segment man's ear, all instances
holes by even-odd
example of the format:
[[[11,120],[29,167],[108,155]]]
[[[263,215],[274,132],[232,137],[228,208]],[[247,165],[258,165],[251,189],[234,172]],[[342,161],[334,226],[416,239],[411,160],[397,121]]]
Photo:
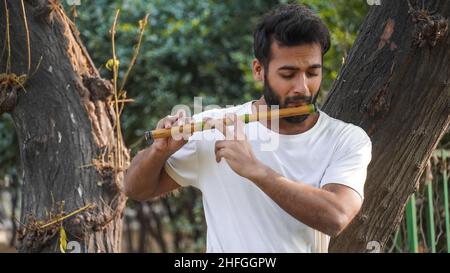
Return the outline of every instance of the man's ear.
[[[263,65],[259,62],[259,60],[255,58],[252,62],[252,69],[254,80],[258,82],[263,82],[264,80],[264,69]]]

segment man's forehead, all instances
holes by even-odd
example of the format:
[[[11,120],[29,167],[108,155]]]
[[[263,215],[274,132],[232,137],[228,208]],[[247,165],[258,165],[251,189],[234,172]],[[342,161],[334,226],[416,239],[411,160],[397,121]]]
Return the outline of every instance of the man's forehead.
[[[308,67],[312,66],[318,68],[322,63],[322,54],[320,45],[316,43],[298,45],[296,46],[284,46],[274,41],[271,46],[271,63],[275,64],[279,67],[284,67],[288,69],[296,67]]]

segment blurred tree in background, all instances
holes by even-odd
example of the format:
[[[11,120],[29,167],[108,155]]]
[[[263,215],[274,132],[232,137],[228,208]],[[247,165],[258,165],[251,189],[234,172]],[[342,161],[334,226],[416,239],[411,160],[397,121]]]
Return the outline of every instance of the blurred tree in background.
[[[203,0],[181,1],[108,0],[82,1],[75,14],[73,7],[67,6],[67,12],[71,13],[86,46],[103,77],[111,79],[111,72],[104,67],[111,56],[110,29],[116,9],[122,9],[117,30],[116,51],[123,73],[132,55],[135,38],[139,30],[137,22],[150,12],[149,23],[142,44],[141,52],[126,87],[128,97],[135,100],[126,106],[122,118],[124,138],[133,155],[144,146],[142,135],[145,130],[152,129],[160,118],[170,113],[173,106],[180,104],[193,105],[194,97],[202,97],[204,106],[214,104],[221,106],[240,104],[261,97],[262,86],[254,83],[251,71],[253,28],[261,15],[277,4],[288,2],[275,0],[221,1]],[[144,203],[130,201],[125,217],[124,251],[204,251],[206,229],[201,201],[201,194],[192,187],[168,197]],[[324,60],[324,75],[319,103],[326,95],[355,39],[359,28],[369,7],[365,0],[341,0],[329,1],[311,0],[302,2],[316,11],[329,27],[332,37],[332,45]],[[18,145],[9,115],[1,115],[0,122],[0,189],[5,176],[13,177],[19,164]]]

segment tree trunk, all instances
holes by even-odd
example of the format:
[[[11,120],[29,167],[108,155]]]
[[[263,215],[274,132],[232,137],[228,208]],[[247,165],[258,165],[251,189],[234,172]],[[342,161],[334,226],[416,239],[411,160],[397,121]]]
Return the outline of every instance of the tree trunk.
[[[417,189],[420,177],[433,150],[449,124],[450,102],[450,37],[448,29],[448,19],[450,15],[450,1],[409,1],[382,1],[381,5],[372,7],[361,29],[358,37],[324,105],[323,109],[332,116],[357,125],[366,130],[373,143],[373,157],[368,169],[368,175],[365,188],[365,198],[362,209],[345,231],[331,242],[330,251],[347,252],[367,252],[378,244],[382,248],[401,220],[408,197]]]
[[[111,101],[114,92],[111,83],[101,78],[79,38],[76,28],[66,15],[61,5],[51,0],[25,0],[23,9],[20,0],[8,1],[2,0],[0,12],[1,52],[0,71],[18,75],[27,74],[27,80],[23,88],[17,84],[4,84],[0,90],[0,114],[8,110],[12,115],[19,139],[23,187],[22,215],[18,249],[23,252],[59,252],[61,225],[66,230],[69,253],[71,245],[83,252],[119,252],[122,229],[122,213],[127,199],[121,192],[123,170],[129,160],[128,151],[116,133],[116,119]],[[25,10],[30,39],[31,69],[28,63],[28,45],[23,10]],[[64,220],[45,226],[50,220],[56,220],[80,208],[84,209]],[[8,53],[6,20],[9,13],[10,53]],[[8,54],[11,58],[11,67],[7,67]],[[86,209],[82,207],[93,205]]]

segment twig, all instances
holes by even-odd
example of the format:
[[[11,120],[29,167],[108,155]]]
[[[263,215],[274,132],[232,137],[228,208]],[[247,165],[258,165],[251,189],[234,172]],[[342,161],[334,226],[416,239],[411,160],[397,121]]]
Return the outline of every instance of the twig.
[[[74,25],[76,25],[76,18],[78,17],[77,8],[76,10],[76,5],[72,5],[71,8],[71,13],[73,18],[72,20]]]
[[[11,56],[10,37],[10,32],[9,25],[10,27],[9,16],[9,11],[8,6],[6,0],[4,0],[4,4],[6,17],[6,35],[7,53],[6,71],[6,74],[9,74],[11,66]]]
[[[21,0],[21,4],[23,16],[24,24],[26,32],[26,39],[28,58],[28,70],[27,74],[29,74],[31,69],[31,56],[30,39],[29,30],[28,26],[26,13],[23,0]]]
[[[43,59],[43,57],[41,56],[38,62],[38,64],[37,64],[35,69],[33,73],[31,73],[33,74],[28,77],[30,78],[34,76],[34,75],[37,71],[38,70]]]
[[[26,224],[21,222],[20,220],[15,217],[14,220],[18,223],[20,224],[18,225],[25,226],[26,226]]]
[[[91,163],[92,164],[87,164],[79,166],[78,168],[82,169],[85,168],[91,167],[95,166],[95,165]]]
[[[146,14],[144,18],[140,22],[140,29],[138,38],[138,42],[135,47],[134,50],[129,66],[125,74],[120,87],[119,92],[123,91],[125,84],[132,69],[135,63],[140,50],[141,45],[143,36],[144,35],[145,27],[147,24],[149,14]]]
[[[136,100],[132,99],[118,99],[118,102],[122,103],[133,102]]]
[[[129,149],[132,150],[140,144],[145,140],[145,137],[143,136],[141,137],[139,137],[138,140],[137,140],[133,143],[130,145],[129,144]]]
[[[118,92],[117,88],[118,70],[118,62],[116,57],[115,44],[115,30],[120,10],[119,8],[116,12],[115,16],[111,30],[112,40],[112,44],[113,66],[113,81],[114,97],[115,105],[116,125],[115,123],[117,135],[116,147],[115,166],[114,170],[115,174],[115,178],[117,178],[117,168],[121,167],[121,139],[122,141],[121,133],[120,118],[118,102]]]
[[[38,228],[38,229],[42,229],[57,223],[62,221],[83,211],[87,209],[93,208],[96,206],[93,204],[89,204],[85,206],[70,213],[65,216],[63,216],[50,222],[39,227]]]
[[[138,41],[134,49],[134,51],[128,68],[123,78],[121,85],[119,89],[119,94],[121,94],[124,88],[125,84],[132,69],[136,62],[137,57],[139,53],[146,25],[147,25],[149,13],[148,15],[147,13],[143,19],[139,21],[139,28]],[[123,110],[124,104],[122,103],[119,113],[121,114]]]

